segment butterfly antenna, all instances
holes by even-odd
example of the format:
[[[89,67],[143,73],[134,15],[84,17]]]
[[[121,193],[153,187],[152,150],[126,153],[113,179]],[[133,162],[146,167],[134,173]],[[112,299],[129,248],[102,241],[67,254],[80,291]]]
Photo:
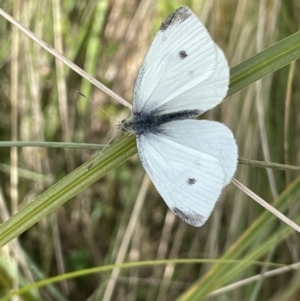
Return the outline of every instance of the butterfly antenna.
[[[79,91],[77,91],[79,95],[85,98],[100,110],[107,115],[112,119],[118,123],[120,124],[121,123],[112,116],[104,110],[94,102],[90,99],[85,96],[82,92],[78,90]]]
[[[121,123],[100,107],[90,99],[85,96],[82,92],[78,90],[79,91],[77,91],[79,95],[85,98],[94,105],[100,110],[107,115],[116,122],[118,123],[117,128],[118,129],[121,124]],[[95,158],[94,160],[95,160],[98,158],[109,145],[109,144],[115,137],[118,131],[117,132],[116,131],[108,142],[100,152]],[[93,166],[95,161],[94,162],[90,164],[87,168],[89,171]]]

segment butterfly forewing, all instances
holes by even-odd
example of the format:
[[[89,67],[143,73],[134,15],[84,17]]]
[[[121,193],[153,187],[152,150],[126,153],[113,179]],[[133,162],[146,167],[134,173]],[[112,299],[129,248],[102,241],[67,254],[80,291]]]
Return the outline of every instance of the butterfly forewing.
[[[204,110],[200,99],[195,94],[190,100],[185,96],[191,89],[201,90],[201,83],[209,84],[209,82],[214,80],[214,75],[218,65],[223,61],[226,61],[220,50],[215,44],[204,26],[190,9],[186,7],[182,7],[177,10],[167,18],[160,28],[151,46],[137,77],[134,90],[133,112],[149,112],[156,108],[164,106],[170,111],[169,102],[173,99],[186,103],[193,109]],[[221,95],[217,102],[211,104],[212,107],[219,103],[226,94],[227,88],[223,88],[222,93],[216,93]],[[227,76],[229,75],[227,63],[224,72]],[[215,97],[210,94],[210,98]]]
[[[212,74],[207,78],[201,82],[197,82],[196,84],[170,100],[166,103],[159,106],[159,111],[165,113],[163,114],[184,110],[192,110],[199,109],[202,113],[214,107],[221,102],[226,95],[228,89],[229,81],[229,68],[223,52],[219,47],[215,45],[217,52],[217,59],[216,68]]]

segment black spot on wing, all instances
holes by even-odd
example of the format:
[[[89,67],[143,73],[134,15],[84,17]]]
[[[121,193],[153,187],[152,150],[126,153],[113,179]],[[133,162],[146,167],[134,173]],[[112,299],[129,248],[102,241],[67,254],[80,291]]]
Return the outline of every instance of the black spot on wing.
[[[200,226],[204,223],[204,217],[199,214],[192,212],[184,212],[178,208],[176,207],[172,208],[172,212],[173,211],[175,215],[179,216],[182,220],[189,224],[193,226],[199,227]]]
[[[196,183],[196,179],[194,178],[188,178],[187,183],[190,185],[192,185]]]
[[[191,14],[191,11],[186,7],[180,7],[165,19],[165,21],[161,24],[160,31],[164,32],[166,30],[175,24],[179,24],[186,20]]]
[[[187,57],[188,56],[186,52],[186,51],[183,50],[179,52],[179,55],[181,59],[183,59]]]

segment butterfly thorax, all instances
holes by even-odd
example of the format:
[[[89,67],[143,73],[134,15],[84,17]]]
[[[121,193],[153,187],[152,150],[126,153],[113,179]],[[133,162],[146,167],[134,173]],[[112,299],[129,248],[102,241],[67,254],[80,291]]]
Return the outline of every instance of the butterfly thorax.
[[[190,119],[199,115],[202,113],[200,110],[181,110],[183,111],[174,112],[170,113],[162,114],[156,111],[153,111],[149,113],[139,112],[134,112],[131,117],[127,119],[122,121],[118,128],[122,129],[122,131],[128,132],[132,132],[138,135],[150,133],[156,134],[161,132],[163,130],[159,127],[164,124],[172,121],[179,120]]]

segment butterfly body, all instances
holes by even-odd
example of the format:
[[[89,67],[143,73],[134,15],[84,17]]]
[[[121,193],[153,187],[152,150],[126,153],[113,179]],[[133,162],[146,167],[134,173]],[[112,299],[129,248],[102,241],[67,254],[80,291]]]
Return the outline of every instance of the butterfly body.
[[[128,132],[132,132],[138,135],[146,135],[147,133],[158,134],[162,132],[161,125],[162,125],[171,121],[189,119],[197,116],[201,114],[201,110],[186,110],[170,113],[160,114],[156,110],[145,113],[146,112],[134,113],[132,114],[131,118],[122,121],[120,127],[123,131]]]

